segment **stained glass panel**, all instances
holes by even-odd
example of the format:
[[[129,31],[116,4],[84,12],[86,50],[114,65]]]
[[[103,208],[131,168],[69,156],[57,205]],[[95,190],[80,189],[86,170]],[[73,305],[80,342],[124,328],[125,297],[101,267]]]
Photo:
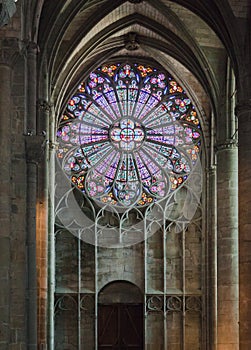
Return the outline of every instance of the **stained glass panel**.
[[[134,205],[142,207],[166,197],[184,183],[191,173],[193,167],[198,160],[201,144],[201,130],[199,120],[194,106],[184,90],[170,74],[156,68],[139,64],[120,63],[104,65],[91,72],[89,76],[79,87],[68,103],[60,121],[57,135],[59,144],[57,155],[67,175],[75,186],[87,196],[99,203],[106,203],[123,208]]]

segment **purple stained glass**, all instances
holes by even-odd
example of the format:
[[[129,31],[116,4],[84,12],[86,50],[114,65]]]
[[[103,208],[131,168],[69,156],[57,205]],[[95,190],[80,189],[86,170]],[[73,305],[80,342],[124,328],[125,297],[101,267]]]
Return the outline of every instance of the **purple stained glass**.
[[[119,63],[117,64],[106,64],[90,73],[88,78],[80,84],[78,89],[67,105],[59,124],[57,135],[59,145],[58,152],[58,158],[62,163],[62,167],[74,185],[88,197],[100,203],[109,204],[123,208],[134,205],[139,206],[147,205],[163,198],[183,184],[190,175],[192,167],[198,160],[201,142],[201,129],[196,110],[191,101],[182,88],[169,73],[153,67],[136,63]]]

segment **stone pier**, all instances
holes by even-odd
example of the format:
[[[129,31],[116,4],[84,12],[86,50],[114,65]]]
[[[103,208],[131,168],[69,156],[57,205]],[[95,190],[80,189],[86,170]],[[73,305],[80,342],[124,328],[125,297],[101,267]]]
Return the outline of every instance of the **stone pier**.
[[[228,140],[223,144],[218,146],[217,157],[217,191],[218,213],[217,218],[218,226],[217,249],[217,301],[217,350],[239,350],[239,327],[238,323],[239,319],[238,308],[239,295],[238,288],[238,152],[237,145],[235,140]]]
[[[238,118],[239,148],[239,259],[240,263],[239,268],[240,278],[239,280],[240,286],[240,350],[247,350],[251,349],[251,188],[250,184],[251,164],[251,99],[238,104],[236,111]]]
[[[1,250],[0,259],[0,285],[5,287],[0,289],[0,348],[3,350],[8,349],[8,345],[10,341],[10,296],[11,292],[10,277],[10,262],[11,254],[10,250],[11,230],[11,183],[10,179],[11,175],[10,163],[11,155],[11,107],[11,85],[12,69],[9,63],[9,53],[4,49],[1,50],[0,68],[0,118],[1,122],[0,133],[0,157],[1,161],[0,182],[0,191],[1,195],[0,206],[0,224],[1,228],[0,235],[0,246]]]

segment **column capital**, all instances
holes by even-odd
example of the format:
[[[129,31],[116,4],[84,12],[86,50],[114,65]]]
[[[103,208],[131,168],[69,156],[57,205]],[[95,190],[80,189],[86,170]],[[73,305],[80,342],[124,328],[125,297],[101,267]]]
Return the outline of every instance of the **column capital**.
[[[237,149],[238,147],[238,141],[235,139],[229,139],[225,141],[225,142],[217,144],[215,147],[216,152],[218,152],[226,150]]]
[[[12,68],[16,62],[20,54],[19,43],[18,39],[16,38],[4,38],[4,39],[0,41],[0,65],[3,65],[8,66]]]
[[[29,54],[33,54],[36,55],[40,52],[38,44],[32,41],[27,40],[23,40],[21,41],[20,42],[20,50],[23,55],[26,56]]]
[[[29,163],[38,164],[42,159],[44,155],[46,142],[45,137],[44,135],[37,135],[27,134],[29,135],[25,135],[26,156],[26,158],[27,163]]]

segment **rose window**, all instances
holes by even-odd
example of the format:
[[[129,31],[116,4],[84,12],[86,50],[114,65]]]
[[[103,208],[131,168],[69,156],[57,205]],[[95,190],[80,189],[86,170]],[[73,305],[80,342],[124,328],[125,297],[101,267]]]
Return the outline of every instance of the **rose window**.
[[[84,195],[98,203],[124,208],[134,205],[142,207],[163,199],[182,185],[192,173],[193,168],[198,160],[201,142],[201,130],[196,110],[183,88],[167,73],[152,67],[128,63],[124,64],[105,65],[95,70],[80,86],[69,102],[63,115],[60,120],[57,136],[59,145],[57,155],[63,169],[71,181]]]

